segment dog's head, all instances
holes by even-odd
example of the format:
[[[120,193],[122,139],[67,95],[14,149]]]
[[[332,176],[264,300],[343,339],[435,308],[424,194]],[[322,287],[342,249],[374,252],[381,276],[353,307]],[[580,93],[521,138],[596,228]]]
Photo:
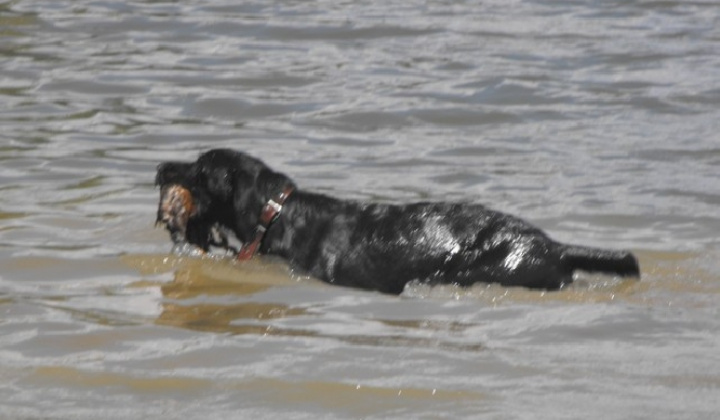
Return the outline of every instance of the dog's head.
[[[160,198],[156,222],[166,227],[175,243],[187,242],[207,251],[210,245],[227,247],[227,231],[232,232],[241,242],[246,243],[252,239],[264,204],[272,197],[285,188],[295,185],[287,176],[273,171],[261,161],[240,152],[224,149],[214,149],[203,154],[194,162],[165,162],[158,165],[155,182],[160,188]]]

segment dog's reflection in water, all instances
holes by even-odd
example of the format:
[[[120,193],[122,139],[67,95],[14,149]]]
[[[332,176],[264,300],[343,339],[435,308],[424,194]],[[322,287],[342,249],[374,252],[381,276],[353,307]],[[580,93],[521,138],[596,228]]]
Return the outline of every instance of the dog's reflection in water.
[[[163,297],[161,313],[156,320],[157,324],[184,328],[201,331],[236,334],[272,334],[288,335],[307,334],[300,331],[282,330],[267,322],[276,319],[307,315],[307,310],[280,303],[261,303],[252,301],[252,296],[265,291],[271,287],[294,282],[282,267],[277,267],[257,261],[245,263],[242,270],[225,261],[217,261],[194,258],[187,258],[185,263],[176,270],[173,281],[161,284],[160,288]],[[241,282],[237,280],[238,275],[250,280],[246,282]]]

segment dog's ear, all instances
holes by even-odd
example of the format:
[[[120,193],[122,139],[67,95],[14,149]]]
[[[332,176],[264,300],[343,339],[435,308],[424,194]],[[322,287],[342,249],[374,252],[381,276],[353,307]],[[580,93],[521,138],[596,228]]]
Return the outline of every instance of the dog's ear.
[[[235,187],[233,203],[234,219],[233,227],[238,238],[244,242],[251,240],[255,232],[263,208],[269,200],[275,197],[289,186],[294,187],[294,183],[289,177],[265,167],[260,169],[254,177],[240,175],[235,178]]]

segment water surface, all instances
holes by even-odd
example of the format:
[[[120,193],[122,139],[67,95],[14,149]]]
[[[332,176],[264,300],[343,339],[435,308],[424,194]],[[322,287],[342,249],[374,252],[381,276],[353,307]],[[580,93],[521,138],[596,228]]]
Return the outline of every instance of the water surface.
[[[191,418],[391,418],[714,419],[720,411],[719,218],[720,190],[720,3],[631,1],[349,2],[122,1],[14,0],[0,5],[0,418]],[[301,187],[349,199],[402,203],[416,200],[477,202],[524,217],[563,241],[636,251],[644,273],[641,282],[584,275],[569,289],[554,294],[481,285],[470,288],[411,286],[399,297],[326,286],[268,258],[240,264],[226,259],[171,256],[168,235],[153,226],[158,193],[153,184],[155,165],[162,160],[189,159],[214,146],[245,150],[294,178]]]

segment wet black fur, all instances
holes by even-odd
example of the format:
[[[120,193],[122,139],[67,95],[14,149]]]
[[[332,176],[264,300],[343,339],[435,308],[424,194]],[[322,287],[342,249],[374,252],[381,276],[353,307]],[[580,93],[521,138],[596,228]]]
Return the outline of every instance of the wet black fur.
[[[623,276],[639,276],[638,262],[630,252],[605,250],[561,244],[551,239],[541,230],[518,218],[474,204],[444,203],[417,203],[405,205],[370,204],[337,199],[297,188],[290,178],[271,169],[259,160],[237,151],[218,149],[202,154],[195,163],[168,162],[158,165],[156,184],[161,186],[178,184],[191,191],[198,213],[188,221],[186,240],[206,250],[214,243],[212,228],[218,225],[233,232],[244,243],[253,240],[262,206],[287,186],[295,187],[277,221],[270,226],[259,253],[276,255],[288,261],[292,266],[328,283],[396,294],[401,293],[408,282],[418,280],[433,284],[454,283],[465,286],[478,282],[489,282],[540,289],[557,289],[571,282],[574,270],[594,271]]]

